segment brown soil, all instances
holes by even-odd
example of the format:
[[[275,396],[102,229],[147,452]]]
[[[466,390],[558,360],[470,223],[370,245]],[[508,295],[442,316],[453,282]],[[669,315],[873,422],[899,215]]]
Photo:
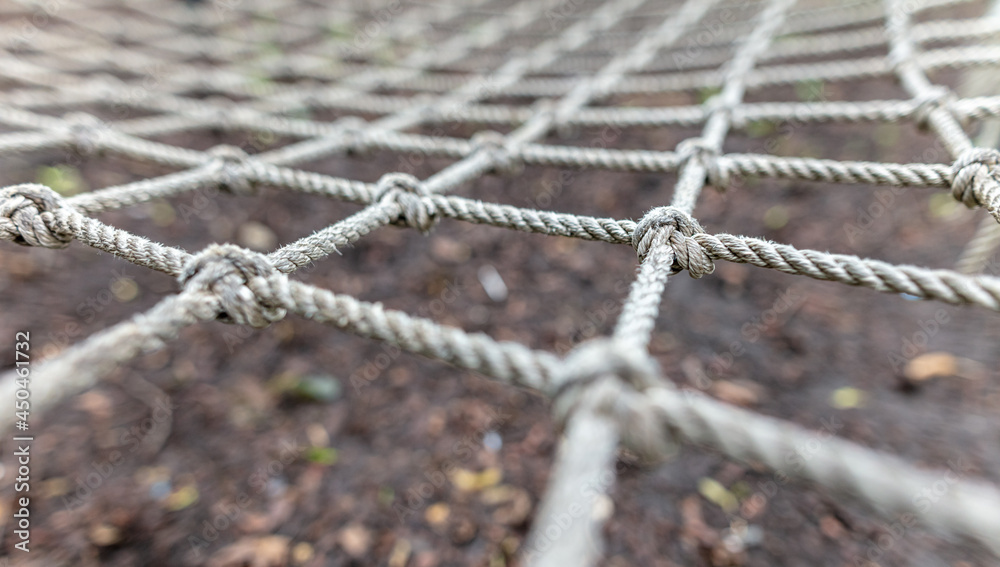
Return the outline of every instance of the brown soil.
[[[215,322],[188,328],[164,349],[124,365],[98,387],[33,418],[31,554],[15,551],[12,444],[4,440],[0,511],[2,550],[18,565],[393,565],[511,565],[542,496],[558,439],[545,400],[532,393],[293,317],[253,332]],[[714,395],[935,468],[962,463],[962,473],[1000,482],[1000,321],[992,312],[919,301],[737,265],[720,264],[714,275],[695,281],[682,274],[669,282],[651,350],[669,377],[688,388],[701,371],[715,379]],[[798,483],[777,483],[772,472],[687,445],[676,457],[650,467],[623,460],[613,494],[615,513],[608,526],[604,565],[803,565],[962,566],[990,564],[986,551],[880,518],[859,504]],[[429,236],[389,226],[297,277],[327,288],[502,339],[560,352],[581,340],[610,331],[637,263],[632,249],[445,221]],[[936,191],[750,180],[724,193],[706,189],[695,214],[711,232],[749,234],[810,248],[936,267],[951,267],[980,217],[936,203]],[[0,246],[0,363],[12,366],[14,332],[31,331],[33,353],[49,355],[150,307],[178,289],[172,280],[75,243],[63,252]],[[284,244],[344,218],[358,207],[266,188],[258,197],[187,195],[159,205],[99,215],[107,223],[192,251],[215,241],[239,241],[240,228],[253,221],[267,225]],[[488,177],[456,192],[485,200],[619,218],[638,218],[650,207],[668,203],[675,176],[529,168],[518,178]],[[768,133],[732,134],[725,150],[916,162],[934,138],[908,125],[862,126],[801,125]],[[164,173],[161,169],[110,156],[93,156],[78,167],[90,188]],[[400,156],[376,152],[303,165],[309,169],[366,181],[398,167]],[[909,382],[892,359],[936,350],[958,357],[957,374]],[[64,163],[70,156],[52,151],[5,158],[0,173],[2,185],[34,179],[37,166]],[[670,149],[692,131],[622,132],[615,146]],[[826,86],[830,99],[894,97],[897,85],[876,82]],[[491,301],[476,275],[485,265],[497,269],[510,292],[505,301]],[[743,551],[726,551],[724,536],[746,524],[761,538]],[[830,399],[846,386],[864,393],[861,407],[837,409]],[[175,142],[206,148],[235,138],[199,131]],[[711,478],[738,501],[730,511],[704,497]],[[448,163],[429,159],[415,173],[423,178]],[[795,95],[777,89],[754,94],[764,101]],[[932,336],[913,353],[905,348],[930,327]],[[844,227],[866,222],[866,210],[878,217],[858,234]],[[580,132],[577,140],[554,140],[582,145],[598,132]],[[499,452],[483,445],[500,435]],[[334,382],[341,392],[315,392]],[[167,401],[169,411],[143,400]]]

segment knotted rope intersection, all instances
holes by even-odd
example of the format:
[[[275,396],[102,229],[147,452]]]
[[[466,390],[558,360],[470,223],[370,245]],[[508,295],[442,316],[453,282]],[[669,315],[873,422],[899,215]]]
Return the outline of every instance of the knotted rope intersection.
[[[697,234],[705,234],[705,231],[698,222],[683,212],[673,207],[658,207],[647,213],[636,226],[632,234],[632,244],[636,251],[640,262],[646,259],[652,248],[668,244],[672,249],[674,257],[671,274],[675,274],[686,269],[691,277],[696,279],[713,272],[715,267],[705,248],[693,237]]]
[[[410,174],[396,173],[389,173],[382,177],[376,186],[375,200],[398,206],[401,212],[398,222],[416,229],[426,234],[432,229],[439,220],[434,202],[427,199],[429,193],[420,180]]]
[[[28,246],[64,249],[73,239],[177,278],[179,291],[150,310],[69,348],[35,372],[34,408],[43,409],[94,384],[118,364],[171,341],[183,327],[210,319],[262,328],[293,313],[550,395],[555,420],[566,432],[550,485],[522,554],[529,565],[592,565],[601,553],[600,514],[570,526],[555,545],[542,546],[546,528],[585,486],[610,468],[619,443],[649,457],[669,454],[687,440],[780,470],[810,437],[811,431],[678,389],[660,370],[647,348],[668,277],[686,270],[693,279],[710,275],[717,260],[745,263],[817,279],[1000,311],[1000,279],[796,248],[751,237],[707,232],[693,215],[702,187],[728,188],[736,178],[752,176],[840,183],[942,188],[969,207],[984,209],[1000,222],[1000,152],[972,145],[963,127],[983,118],[1000,116],[1000,95],[962,99],[925,76],[932,69],[998,64],[1000,53],[995,46],[920,48],[923,43],[1000,33],[1000,24],[987,19],[912,23],[912,8],[894,0],[812,9],[777,0],[746,6],[751,17],[735,18],[732,6],[697,0],[653,12],[639,0],[608,0],[557,22],[556,31],[532,42],[529,27],[556,3],[528,1],[492,13],[474,37],[458,32],[438,48],[418,48],[392,66],[351,63],[372,53],[324,34],[320,46],[346,56],[336,69],[308,52],[256,63],[268,78],[313,78],[292,86],[277,80],[265,85],[230,70],[194,72],[185,64],[160,59],[167,52],[191,61],[203,55],[172,27],[203,20],[197,8],[144,0],[129,6],[139,17],[121,32],[131,41],[156,47],[124,51],[112,66],[135,74],[155,63],[156,80],[138,96],[114,75],[70,76],[58,69],[83,63],[99,48],[92,33],[74,39],[42,28],[32,47],[44,60],[7,55],[0,74],[20,86],[0,95],[0,123],[17,130],[0,136],[0,154],[62,148],[84,155],[110,154],[178,169],[177,173],[66,197],[43,185],[23,184],[0,189],[0,239]],[[289,274],[390,223],[427,233],[445,219],[633,246],[641,266],[612,337],[582,343],[564,358],[456,329],[298,282]],[[223,243],[193,254],[142,238],[96,220],[91,215],[212,186],[246,197],[272,186],[364,205],[359,213],[266,255]],[[913,505],[912,493],[938,477],[897,458],[836,439],[795,473],[798,477],[859,499],[883,515],[910,514],[939,533],[971,537],[1000,556],[1000,490],[984,482],[962,479],[932,514]],[[648,211],[638,222],[535,210],[450,195],[449,191],[488,174],[515,177],[528,166],[678,174],[672,203]],[[744,129],[755,120],[833,122],[912,121],[942,142],[952,163],[901,164],[723,153],[723,144],[730,129]],[[786,103],[747,103],[746,90],[812,79],[843,80],[894,74],[911,98],[893,101]],[[309,172],[296,166],[339,153],[359,158],[374,149],[450,158],[455,162],[425,180],[403,172],[387,172],[374,184]],[[549,134],[569,135],[586,126],[654,128],[702,125],[703,131],[669,151],[566,146],[548,142]],[[224,145],[203,152],[156,141],[158,135],[195,130],[206,125],[228,131],[254,130],[297,140],[261,153]],[[721,89],[702,105],[639,108],[608,105],[618,95],[676,93],[706,88]],[[405,14],[385,25],[402,38],[429,32],[435,19],[463,21],[462,12],[427,6],[425,15]],[[107,122],[77,111],[55,119],[46,109],[108,103],[149,115]],[[684,57],[685,40],[706,29],[723,31],[704,52],[721,66],[708,72]],[[889,56],[808,64],[771,62],[789,55],[843,56],[876,46],[888,47]],[[468,139],[409,133],[417,125],[470,124],[480,130]],[[470,70],[471,61],[508,41],[518,44],[490,74]],[[282,7],[261,0],[232,8],[215,27],[238,26],[242,18]],[[243,42],[219,34],[214,55],[235,67],[247,54]],[[311,108],[376,117],[367,120],[351,115],[329,122],[301,118]],[[633,19],[663,21],[637,34],[615,34],[615,26]],[[64,19],[101,10],[99,3],[70,8]],[[585,48],[609,45],[616,55],[608,62]],[[298,8],[320,21],[326,7],[311,3]],[[12,393],[12,375],[0,379],[0,399]],[[962,0],[930,0],[917,10],[956,4]],[[312,41],[289,29],[291,43]],[[845,34],[839,26],[859,26],[864,32]],[[200,89],[222,97],[190,97]],[[795,34],[814,34],[823,41],[808,41]]]
[[[26,184],[0,189],[0,238],[24,245],[51,248],[65,248],[73,238],[69,235],[52,230],[53,214],[56,209],[62,206],[61,196],[48,187],[35,184]]]
[[[970,208],[983,207],[996,217],[1000,218],[1000,182],[997,177],[1000,173],[1000,151],[989,148],[969,148],[963,152],[955,162],[952,171],[952,193],[956,200],[960,201]]]
[[[289,284],[287,276],[278,272],[266,257],[233,245],[213,245],[188,260],[179,278],[179,282],[185,291],[199,292],[208,294],[218,301],[219,319],[224,322],[261,328],[284,318],[287,312],[285,306],[290,305]]]

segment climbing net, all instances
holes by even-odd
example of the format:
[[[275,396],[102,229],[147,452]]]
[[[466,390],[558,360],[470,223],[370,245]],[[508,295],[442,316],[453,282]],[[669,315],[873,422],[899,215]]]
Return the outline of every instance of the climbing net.
[[[39,183],[0,189],[0,238],[23,245],[62,249],[74,240],[177,278],[181,290],[147,311],[90,337],[36,368],[32,382],[34,407],[41,410],[94,384],[117,365],[164,344],[186,326],[213,319],[262,328],[292,313],[550,395],[557,422],[566,430],[546,495],[522,553],[528,565],[593,565],[601,551],[602,514],[588,514],[564,526],[554,545],[539,545],[547,529],[591,487],[601,487],[621,445],[645,455],[662,455],[682,440],[713,447],[730,457],[782,470],[790,454],[802,457],[791,475],[857,498],[888,518],[906,514],[939,533],[972,538],[1000,556],[1000,488],[984,482],[960,478],[932,511],[917,505],[912,496],[942,474],[837,438],[818,454],[801,455],[814,433],[794,424],[753,413],[677,387],[661,373],[647,350],[667,278],[684,270],[699,279],[724,260],[882,291],[1000,311],[1000,278],[977,274],[997,239],[1000,216],[1000,151],[974,145],[964,130],[968,123],[1000,116],[1000,96],[960,97],[928,80],[926,71],[1000,64],[1000,46],[931,45],[1000,35],[1000,18],[918,20],[924,13],[967,3],[962,0],[859,0],[850,2],[695,0],[668,5],[640,0],[474,0],[436,5],[392,2],[374,11],[272,0],[188,2],[92,0],[3,9],[7,48],[0,71],[5,87],[0,97],[0,153],[7,155],[56,148],[117,155],[174,169],[174,173],[67,197]],[[461,330],[322,289],[290,277],[300,269],[390,223],[429,232],[443,218],[537,233],[634,246],[641,265],[612,336],[582,343],[565,357]],[[990,213],[955,270],[931,269],[809,250],[750,237],[707,233],[693,216],[700,192],[708,185],[721,189],[748,177],[948,189],[957,201]],[[226,243],[194,253],[139,237],[91,216],[208,187],[251,196],[264,186],[363,204],[361,211],[266,255]],[[449,190],[488,175],[517,175],[525,165],[677,174],[672,202],[646,212],[638,222],[520,208],[450,195]],[[757,121],[831,123],[911,120],[935,134],[950,162],[902,164],[722,153],[727,134]],[[745,103],[747,89],[812,80],[835,81],[894,75],[910,97],[904,100]],[[374,149],[448,158],[454,161],[424,180],[396,170],[368,183],[311,172],[295,165]],[[702,127],[701,133],[668,152],[543,144],[549,134],[596,126],[623,128]],[[253,154],[229,145],[202,151],[155,141],[155,137],[207,128],[290,137],[294,143]],[[600,106],[620,95],[660,95],[717,88],[702,105],[646,107]],[[436,123],[469,125],[480,132],[467,139],[407,132]],[[119,111],[121,119],[103,120],[77,112],[56,117],[50,111],[91,105]],[[380,36],[413,47],[401,59],[379,62]],[[322,109],[350,115],[332,122],[301,118],[300,111]],[[13,373],[1,377],[0,399],[13,399]],[[627,19],[644,24],[640,33],[614,31]],[[242,31],[260,18],[272,25],[267,33]],[[267,41],[282,47],[280,56],[260,48]],[[796,56],[817,59],[807,63],[781,63]]]

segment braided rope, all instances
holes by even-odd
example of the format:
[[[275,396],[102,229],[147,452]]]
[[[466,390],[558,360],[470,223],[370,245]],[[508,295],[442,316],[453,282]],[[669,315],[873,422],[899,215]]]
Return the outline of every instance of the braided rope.
[[[470,20],[484,6],[418,5],[388,20],[384,33],[405,43],[433,35],[441,45],[415,48],[398,61],[373,66],[379,45],[325,33],[315,41],[308,25],[290,25],[273,39],[283,58],[261,56],[257,38],[223,33],[257,13],[274,13],[298,22],[322,21],[333,8],[310,2],[292,9],[275,0],[232,6],[218,18],[203,18],[197,6],[139,0],[116,38],[103,37],[115,17],[101,1],[65,8],[58,18],[71,34],[40,28],[28,42],[12,41],[0,67],[0,78],[15,84],[0,99],[0,155],[22,155],[53,149],[124,157],[176,172],[65,198],[45,185],[21,184],[0,189],[0,239],[27,246],[63,249],[74,240],[176,278],[181,290],[146,312],[92,336],[36,369],[32,406],[41,411],[95,384],[118,364],[161,346],[186,326],[210,320],[263,327],[294,314],[550,395],[553,414],[567,435],[523,553],[526,565],[593,565],[601,555],[603,516],[591,514],[569,526],[557,546],[544,546],[545,531],[586,487],[609,472],[619,443],[646,455],[665,455],[683,440],[704,444],[737,459],[758,461],[780,472],[813,434],[801,428],[676,389],[647,351],[668,277],[686,269],[696,279],[712,273],[715,260],[743,263],[822,280],[1000,311],[1000,278],[808,250],[749,237],[707,232],[692,215],[704,186],[727,187],[738,177],[766,177],[844,184],[936,187],[1000,220],[1000,152],[973,144],[963,128],[967,122],[1000,115],[1000,95],[960,98],[927,78],[929,70],[1000,65],[1000,49],[992,45],[927,47],[933,44],[1000,35],[996,18],[912,23],[913,12],[958,4],[961,0],[861,2],[815,8],[797,7],[792,0],[774,0],[748,8],[754,17],[741,17],[729,4],[698,0],[652,13],[640,0],[610,0],[563,15],[560,1],[523,1]],[[390,223],[428,233],[444,218],[528,232],[631,245],[641,264],[612,337],[581,344],[564,359],[330,292],[292,279],[288,275]],[[266,186],[360,203],[362,211],[264,256],[230,245],[213,245],[193,254],[115,228],[89,216],[211,187],[250,197]],[[1000,556],[1000,489],[980,481],[959,479],[933,515],[915,505],[911,495],[939,476],[882,453],[835,438],[821,454],[789,474],[864,501],[882,515],[910,514],[940,534],[969,536]],[[678,174],[672,203],[649,211],[637,222],[536,210],[448,195],[449,191],[490,174],[516,177],[526,165]],[[934,133],[951,156],[951,163],[904,164],[723,153],[729,130],[748,130],[754,122],[894,122],[908,120]],[[837,81],[887,76],[898,77],[910,100],[748,103],[748,89],[812,80]],[[424,180],[403,172],[387,172],[374,184],[305,171],[296,166],[338,154],[375,150],[448,158],[454,162]],[[669,151],[566,146],[546,141],[550,135],[590,127],[701,127],[701,133]],[[295,140],[277,149],[253,153],[227,145],[200,151],[150,139],[200,128],[283,136]],[[669,95],[701,88],[722,89],[700,106],[618,107],[621,94]],[[506,125],[508,134],[482,130],[467,139],[409,132],[433,124]],[[151,115],[106,122],[79,112],[54,117],[50,110],[101,104]],[[960,265],[972,273],[997,243],[995,230],[981,229]],[[807,63],[783,63],[790,57],[854,54],[887,45],[890,55]],[[300,111],[328,110],[368,115],[327,122],[300,117]],[[660,22],[637,34],[620,32],[618,25],[635,20]],[[713,35],[692,58],[685,40],[707,30]],[[0,396],[14,395],[14,374],[0,375]],[[535,23],[552,14],[554,32],[537,37]],[[365,30],[366,15],[348,10],[344,20]],[[497,60],[496,48],[508,46],[495,69],[484,74],[482,60]],[[220,64],[208,74],[188,63],[207,58]],[[150,83],[138,92],[120,77],[145,77]],[[531,106],[495,100],[552,96]],[[343,61],[335,68],[315,53],[339,53]],[[117,41],[151,48],[122,50]],[[11,414],[2,414],[0,427],[11,427]],[[295,51],[314,40],[314,50]]]

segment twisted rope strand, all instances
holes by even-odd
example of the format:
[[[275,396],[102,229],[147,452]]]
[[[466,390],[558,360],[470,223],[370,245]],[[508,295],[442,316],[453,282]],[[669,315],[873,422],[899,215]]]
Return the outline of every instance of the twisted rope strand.
[[[291,8],[276,0],[233,6],[218,19],[178,3],[137,0],[126,14],[102,4],[63,8],[57,25],[39,27],[27,58],[15,40],[0,58],[0,77],[16,86],[0,96],[0,123],[15,130],[0,135],[0,156],[59,150],[84,158],[108,155],[177,171],[70,197],[35,183],[0,188],[0,239],[31,247],[64,248],[74,240],[177,278],[181,290],[144,313],[95,334],[34,369],[33,408],[41,411],[90,386],[126,361],[163,345],[187,325],[214,320],[262,328],[292,313],[549,395],[555,420],[567,433],[521,557],[527,565],[591,565],[600,558],[610,468],[619,444],[648,456],[671,454],[684,439],[860,499],[883,516],[909,514],[940,534],[968,536],[1000,555],[1000,491],[993,485],[960,477],[932,512],[917,505],[911,496],[952,471],[930,471],[838,438],[824,439],[822,452],[805,452],[818,433],[679,390],[664,376],[647,350],[668,277],[685,269],[695,279],[711,273],[718,259],[892,293],[1000,310],[1000,279],[808,250],[756,238],[706,232],[692,215],[704,184],[725,188],[736,175],[850,184],[948,188],[956,199],[1000,219],[1000,151],[975,147],[964,130],[967,122],[1000,115],[1000,95],[959,98],[926,78],[929,70],[1000,64],[1000,47],[945,43],[1000,34],[997,18],[911,23],[913,13],[965,0],[860,2],[794,9],[790,0],[772,0],[750,21],[728,4],[689,0],[678,9],[652,11],[639,0],[611,0],[565,12],[559,0],[527,1],[493,12],[483,0],[474,0],[477,16],[454,4],[410,6],[381,24],[405,56],[375,65],[382,48],[316,27],[335,9],[318,2]],[[446,326],[291,280],[287,275],[390,223],[429,233],[445,217],[494,227],[633,246],[641,265],[612,336],[581,344],[565,358]],[[210,188],[252,197],[263,185],[363,204],[362,210],[264,256],[232,245],[211,245],[194,254],[150,241],[87,216]],[[679,174],[671,206],[653,208],[637,222],[520,208],[445,194],[487,175],[517,175],[526,166]],[[730,129],[751,130],[753,122],[896,122],[906,119],[933,132],[952,156],[952,164],[901,164],[722,153]],[[897,76],[910,100],[746,103],[745,92],[766,85]],[[297,169],[297,164],[376,150],[456,160],[424,180],[397,170],[371,184]],[[582,126],[646,127],[702,126],[701,134],[670,151],[561,146],[546,139],[553,132],[565,136]],[[201,129],[254,134],[265,140],[261,145],[194,150],[163,141]],[[262,56],[257,37],[235,32],[261,9],[296,21],[273,40],[282,57]],[[622,107],[622,94],[672,95],[715,86],[722,91],[699,106]],[[981,229],[959,266],[972,273],[996,232]],[[574,504],[589,512],[546,547],[548,530]],[[473,126],[470,138],[415,133],[413,129],[436,124]],[[101,107],[120,119],[105,121],[83,113],[51,115],[64,108]],[[322,122],[307,113],[324,110],[370,115]],[[14,394],[14,373],[0,375],[0,395]],[[692,57],[684,38],[701,37],[702,56]],[[799,63],[790,58],[849,55],[855,58]],[[347,10],[347,20],[363,26],[369,14]],[[890,56],[856,57],[887,44]],[[523,97],[555,97],[526,107],[515,100]],[[484,124],[503,124],[508,134],[479,130]],[[345,59],[336,65],[317,53],[336,53]],[[111,24],[122,29],[116,39],[103,37]],[[539,35],[536,23],[547,19],[550,31]],[[18,28],[0,24],[10,37],[20,37]],[[483,61],[498,62],[491,73],[483,73]],[[211,60],[211,72],[191,62]],[[597,485],[585,501],[580,490]]]

